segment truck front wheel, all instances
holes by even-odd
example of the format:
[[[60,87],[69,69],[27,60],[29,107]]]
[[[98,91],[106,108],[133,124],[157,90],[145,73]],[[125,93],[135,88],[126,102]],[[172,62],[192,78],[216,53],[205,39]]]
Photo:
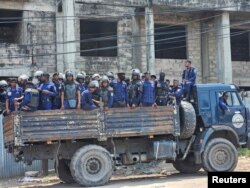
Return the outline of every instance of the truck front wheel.
[[[106,184],[110,179],[112,175],[113,171],[113,162],[109,152],[105,149],[102,147],[95,145],[89,145],[81,148],[76,151],[71,160],[70,169],[71,169],[71,173],[76,182],[84,186],[100,186]]]
[[[63,181],[63,182],[68,184],[72,183],[76,183],[75,182],[72,176],[70,171],[69,164],[70,163],[69,160],[63,159],[59,160],[58,159],[55,163],[55,170],[57,175],[59,179]]]
[[[216,138],[211,140],[210,140],[206,146],[204,152],[202,156],[203,164],[205,170],[211,172],[219,172],[223,171],[224,172],[229,171],[233,171],[237,165],[238,159],[237,151],[234,145],[229,141],[223,138]]]
[[[185,160],[177,160],[174,162],[173,163],[174,168],[178,171],[182,173],[195,173],[199,171],[202,167],[203,166],[199,164],[195,164],[194,162],[194,158],[192,154],[189,154],[186,158]]]

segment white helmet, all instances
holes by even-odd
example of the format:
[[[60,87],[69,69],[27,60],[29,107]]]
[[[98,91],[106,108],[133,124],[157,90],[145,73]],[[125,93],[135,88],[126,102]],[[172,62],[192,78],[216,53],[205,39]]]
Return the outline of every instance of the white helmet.
[[[41,76],[43,73],[43,71],[39,70],[35,72],[34,75],[35,78],[40,77],[41,77]]]
[[[78,73],[84,76],[84,78],[85,78],[87,74],[86,73],[85,71],[81,71]]]
[[[65,80],[65,75],[63,73],[59,73],[59,77],[58,75],[59,79]]]
[[[93,78],[98,77],[98,80],[100,80],[101,76],[100,75],[96,73],[97,74],[93,74],[92,79],[95,79]]]
[[[95,83],[95,87],[98,88],[99,88],[99,82],[96,80],[92,80],[94,81],[91,81],[94,85]]]
[[[18,78],[18,82],[23,81],[21,80],[27,81],[29,78],[29,76],[25,74],[21,74]]]
[[[3,80],[0,81],[0,86],[3,87],[7,87],[8,85],[7,81]]]

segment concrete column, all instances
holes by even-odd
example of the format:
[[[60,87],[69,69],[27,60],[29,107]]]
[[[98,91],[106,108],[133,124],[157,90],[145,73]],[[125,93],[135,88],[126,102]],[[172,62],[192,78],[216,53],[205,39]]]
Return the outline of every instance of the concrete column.
[[[70,53],[72,52],[76,52],[76,42],[73,41],[76,41],[75,30],[75,20],[74,1],[70,0],[64,0],[62,1],[63,5],[63,9],[64,23],[64,47],[64,69],[67,70],[69,69],[70,70],[74,72],[75,72],[76,68],[75,70],[76,53]],[[72,41],[74,42],[69,42]]]
[[[147,64],[147,69],[152,73],[150,74],[155,74],[155,52],[154,35],[154,19],[153,8],[151,7],[146,7],[145,10],[145,23],[146,41],[146,46]]]
[[[231,52],[230,33],[230,22],[229,13],[227,12],[223,12],[222,15],[216,18],[216,31],[217,53],[216,57],[217,63],[217,73],[219,81],[219,82],[226,83],[232,83],[232,69]]]
[[[63,73],[65,69],[64,66],[64,54],[63,56],[64,48],[64,43],[63,45],[64,37],[64,31],[63,33],[64,24],[63,13],[57,12],[56,15],[56,40],[57,44],[56,46],[58,55],[57,56],[57,72],[59,72]]]
[[[209,59],[209,44],[208,40],[209,40],[208,32],[205,32],[209,29],[207,23],[201,23],[201,49],[202,69],[202,82],[204,83],[208,83],[209,81],[210,74]]]
[[[132,53],[132,59],[133,63],[132,64],[132,68],[140,68],[141,66],[140,59],[141,53],[141,49],[140,42],[141,44],[140,29],[139,18],[138,18],[135,16],[133,16],[132,21],[132,46],[133,44]]]

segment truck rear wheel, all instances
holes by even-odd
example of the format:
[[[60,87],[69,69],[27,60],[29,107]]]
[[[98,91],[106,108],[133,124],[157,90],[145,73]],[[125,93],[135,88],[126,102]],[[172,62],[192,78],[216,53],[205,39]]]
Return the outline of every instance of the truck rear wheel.
[[[182,173],[195,173],[199,171],[202,167],[202,165],[200,164],[195,164],[194,162],[194,158],[192,154],[189,154],[186,158],[185,160],[178,160],[174,162],[173,163],[174,168],[178,171]]]
[[[76,151],[72,158],[70,166],[71,172],[72,175],[76,182],[84,186],[100,186],[106,184],[110,179],[112,175],[113,171],[113,162],[109,152],[105,149],[99,146],[95,145],[89,145],[81,148]]]
[[[186,139],[190,138],[193,134],[195,130],[196,126],[196,114],[194,109],[191,103],[185,101],[181,101],[180,108],[180,139]]]
[[[237,165],[238,159],[237,151],[234,145],[229,141],[223,138],[216,138],[211,140],[210,140],[206,146],[204,152],[202,156],[203,164],[205,170],[211,172],[219,172],[223,171],[224,172],[229,171],[233,171]]]
[[[69,160],[63,159],[59,160],[58,159],[58,164],[56,160],[55,165],[55,170],[57,175],[59,179],[63,181],[63,182],[68,184],[72,183],[76,183],[75,182],[72,176],[70,171],[69,164],[70,163]]]

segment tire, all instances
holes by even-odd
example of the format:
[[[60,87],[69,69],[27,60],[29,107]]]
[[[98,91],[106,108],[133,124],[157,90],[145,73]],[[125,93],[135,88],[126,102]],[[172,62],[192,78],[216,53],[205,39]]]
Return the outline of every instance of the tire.
[[[195,173],[199,171],[202,167],[202,165],[200,164],[195,164],[194,162],[194,158],[193,156],[189,154],[186,158],[185,160],[178,160],[174,162],[173,163],[174,168],[178,171],[182,173]]]
[[[185,101],[181,101],[180,108],[180,139],[186,139],[190,138],[193,134],[195,130],[196,126],[196,115],[195,111],[191,103]]]
[[[75,181],[80,184],[84,186],[100,186],[106,184],[110,179],[113,173],[113,162],[109,152],[105,149],[99,146],[95,145],[89,145],[81,148],[76,151],[71,160],[70,167],[71,173]]]
[[[234,170],[238,162],[238,154],[235,146],[229,141],[223,138],[217,138],[210,140],[206,146],[202,156],[203,166],[206,171],[211,172],[229,172]]]
[[[71,173],[69,166],[69,160],[63,159],[59,160],[58,160],[58,164],[56,164],[57,162],[55,162],[55,169],[57,175],[59,179],[63,182],[68,184],[75,183],[75,181],[72,176]]]

